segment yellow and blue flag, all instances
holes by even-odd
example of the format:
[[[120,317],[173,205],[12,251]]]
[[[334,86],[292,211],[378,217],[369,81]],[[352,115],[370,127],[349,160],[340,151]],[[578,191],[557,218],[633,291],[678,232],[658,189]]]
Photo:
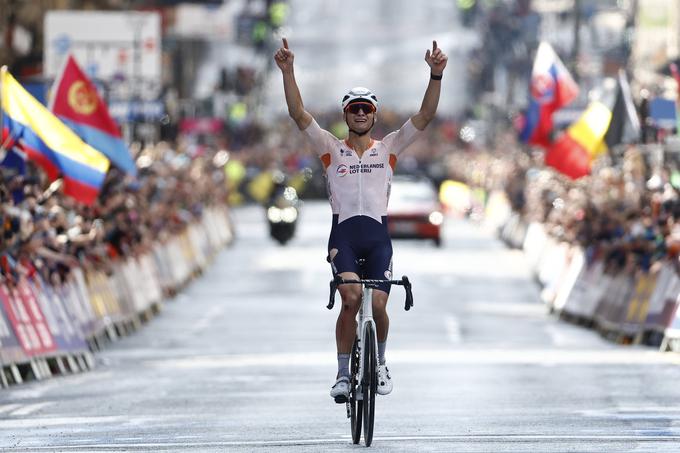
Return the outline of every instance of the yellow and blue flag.
[[[37,163],[47,174],[51,181],[62,176],[64,182],[63,187],[64,193],[85,204],[93,204],[97,197],[110,163],[104,154],[84,142],[52,113],[25,90],[3,66],[0,72],[0,94],[2,113],[2,143],[9,148],[12,144],[18,146],[26,153],[27,157]]]

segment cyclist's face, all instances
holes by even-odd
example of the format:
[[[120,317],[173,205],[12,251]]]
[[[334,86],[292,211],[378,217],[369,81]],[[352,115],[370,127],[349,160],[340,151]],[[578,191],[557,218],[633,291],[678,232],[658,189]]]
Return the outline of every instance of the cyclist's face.
[[[345,118],[348,125],[351,129],[361,132],[369,129],[373,126],[375,113],[373,105],[369,103],[353,103],[348,106],[345,111]]]

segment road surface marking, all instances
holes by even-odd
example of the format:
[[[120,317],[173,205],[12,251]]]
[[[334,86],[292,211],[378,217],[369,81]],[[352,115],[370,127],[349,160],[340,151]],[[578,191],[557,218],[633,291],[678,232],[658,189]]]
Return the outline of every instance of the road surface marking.
[[[94,416],[90,417],[56,417],[38,418],[12,419],[0,420],[0,429],[15,429],[60,426],[87,425],[96,423],[101,424],[114,424],[118,425],[127,423],[131,418],[127,416]],[[154,420],[158,418],[149,417],[149,420]]]
[[[462,340],[461,328],[460,323],[457,318],[452,315],[447,315],[444,320],[449,341],[454,344],[460,344]]]
[[[226,308],[222,305],[216,305],[209,310],[204,316],[195,323],[192,329],[192,332],[200,332],[206,329],[212,321],[223,313]]]
[[[629,349],[596,351],[584,349],[497,349],[476,348],[461,350],[439,349],[409,350],[389,350],[390,363],[426,364],[493,365],[618,365],[635,365],[680,364],[680,355],[646,350],[633,350]],[[148,366],[164,369],[214,369],[268,366],[273,367],[310,366],[326,365],[336,363],[333,354],[326,352],[262,354],[207,355],[192,357],[151,359],[143,363]]]
[[[13,416],[24,416],[29,415],[49,405],[54,404],[51,402],[41,402],[43,403],[38,403],[26,405],[18,410],[13,411],[10,415]]]
[[[638,442],[667,443],[680,441],[680,435],[645,436],[627,435],[498,435],[459,435],[425,436],[421,435],[405,436],[377,436],[373,438],[374,442],[404,441],[447,442],[465,443],[476,442],[490,443],[507,442],[513,443],[532,442],[562,442],[566,441],[587,442]],[[66,445],[31,446],[30,451],[61,449],[74,450],[89,449],[127,449],[134,448],[138,449],[187,448],[244,447],[267,447],[304,446],[324,444],[347,444],[352,443],[348,436],[342,436],[342,438],[273,440],[251,441],[215,441],[193,442],[150,442],[128,443],[97,443],[74,445],[64,444]]]
[[[0,414],[10,412],[22,406],[19,404],[6,404],[4,405],[0,405]]]

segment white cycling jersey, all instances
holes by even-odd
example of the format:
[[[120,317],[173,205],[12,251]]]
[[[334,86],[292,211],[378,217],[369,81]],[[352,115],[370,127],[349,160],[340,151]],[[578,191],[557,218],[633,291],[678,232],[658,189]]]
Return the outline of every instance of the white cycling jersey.
[[[304,131],[324,165],[327,181],[328,194],[333,214],[338,214],[338,224],[351,217],[360,215],[369,216],[382,224],[382,217],[386,216],[392,178],[398,155],[419,137],[421,133],[409,119],[400,129],[389,134],[381,141],[373,140],[361,159],[346,141],[340,140],[324,129],[322,129],[314,119]]]

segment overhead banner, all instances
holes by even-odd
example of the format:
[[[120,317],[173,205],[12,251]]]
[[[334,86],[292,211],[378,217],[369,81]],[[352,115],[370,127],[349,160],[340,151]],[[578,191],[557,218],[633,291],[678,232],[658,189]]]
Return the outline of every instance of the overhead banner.
[[[110,100],[127,101],[134,99],[145,101],[157,100],[161,92],[161,15],[155,12],[121,11],[93,11],[53,10],[46,13],[44,23],[44,73],[47,78],[55,78],[68,57],[69,53],[74,55],[90,78],[95,82],[105,82]]]

